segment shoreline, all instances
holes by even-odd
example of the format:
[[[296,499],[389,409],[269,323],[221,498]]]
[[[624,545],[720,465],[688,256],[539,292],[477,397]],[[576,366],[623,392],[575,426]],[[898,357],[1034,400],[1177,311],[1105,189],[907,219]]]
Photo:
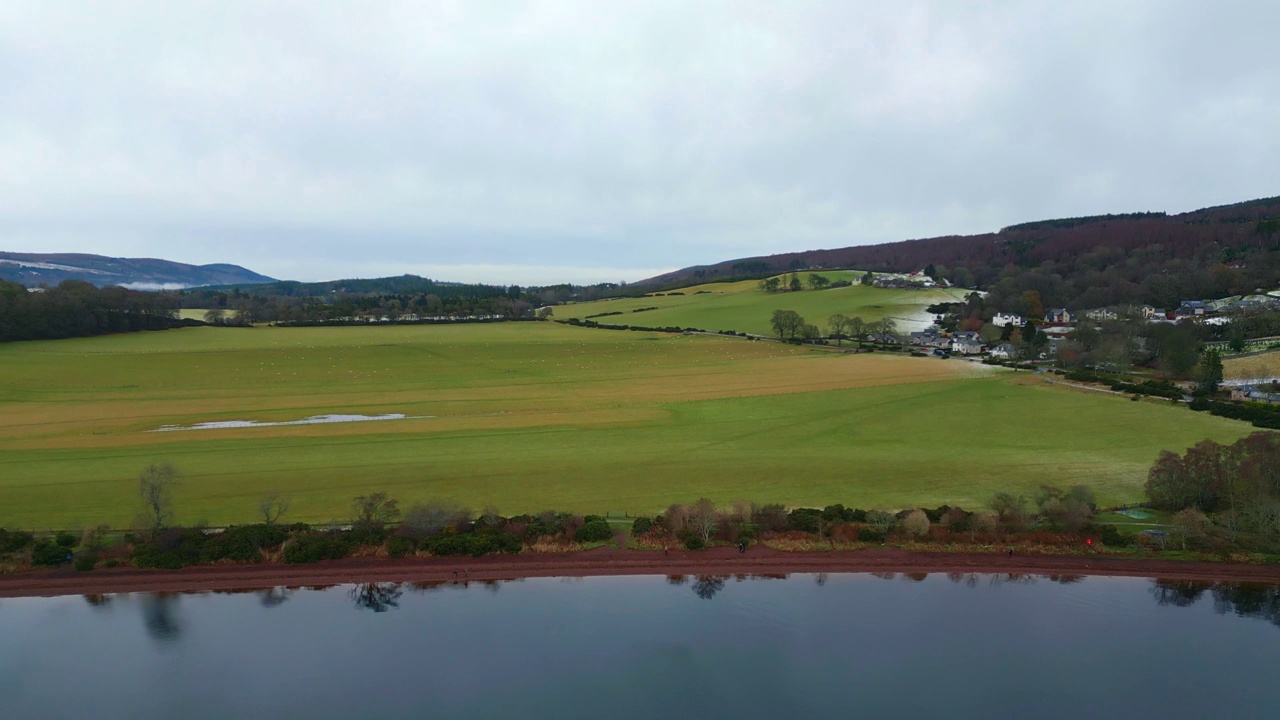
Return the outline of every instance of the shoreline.
[[[1155,559],[1038,555],[912,552],[895,548],[870,548],[848,551],[784,552],[756,546],[742,555],[734,548],[715,548],[699,552],[672,551],[668,557],[658,551],[600,548],[588,551],[534,555],[389,559],[373,557],[347,559],[310,564],[279,564],[194,566],[177,570],[140,569],[125,567],[79,572],[68,567],[0,575],[0,598],[39,597],[138,592],[190,592],[380,582],[427,582],[513,580],[530,578],[659,575],[784,575],[796,573],[868,573],[872,572],[1020,574],[1137,577],[1189,580],[1280,583],[1280,565],[1251,565]]]

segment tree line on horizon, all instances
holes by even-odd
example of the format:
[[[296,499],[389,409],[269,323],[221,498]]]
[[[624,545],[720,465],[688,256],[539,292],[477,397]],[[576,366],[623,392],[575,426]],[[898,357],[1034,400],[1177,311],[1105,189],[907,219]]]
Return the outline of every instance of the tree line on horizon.
[[[136,291],[114,286],[99,288],[87,282],[67,280],[52,288],[41,288],[33,292],[19,284],[0,280],[0,342],[28,340],[56,339],[177,327],[183,323],[177,318],[178,302],[172,294]]]

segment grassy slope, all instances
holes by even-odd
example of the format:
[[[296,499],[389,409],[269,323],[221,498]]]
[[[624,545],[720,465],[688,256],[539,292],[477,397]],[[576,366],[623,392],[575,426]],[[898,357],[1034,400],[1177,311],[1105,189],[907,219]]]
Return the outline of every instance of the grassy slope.
[[[765,335],[773,335],[769,322],[774,309],[794,309],[809,322],[818,325],[825,333],[827,317],[837,312],[871,321],[887,316],[897,319],[905,330],[907,321],[929,319],[923,312],[925,307],[936,302],[962,299],[966,291],[957,289],[907,290],[881,289],[859,285],[814,291],[767,293],[760,290],[757,280],[732,283],[711,283],[683,289],[684,295],[619,299],[573,304],[554,308],[555,319],[581,318],[603,312],[623,311],[623,315],[598,318],[598,322],[609,324],[632,324],[650,327],[695,327],[711,331],[730,330]],[[858,274],[850,271],[820,272],[832,280],[847,279],[856,281]],[[636,313],[632,310],[653,306],[660,309]],[[803,283],[810,273],[797,273]]]
[[[1041,483],[1092,483],[1105,500],[1136,500],[1148,465],[1161,448],[1180,450],[1206,437],[1229,441],[1250,431],[1246,425],[1166,405],[1045,387],[1029,376],[991,375],[968,363],[875,355],[847,356],[746,340],[615,332],[528,323],[447,327],[192,329],[155,333],[0,346],[0,524],[42,528],[104,522],[125,526],[134,514],[136,473],[149,462],[172,462],[187,474],[178,496],[181,521],[250,521],[255,499],[272,488],[294,496],[293,519],[322,520],[344,517],[352,495],[385,489],[404,501],[448,497],[477,507],[492,504],[508,512],[556,507],[581,511],[649,511],[703,495],[725,502],[740,499],[823,505],[979,504],[996,489],[1032,490]],[[164,424],[224,419],[284,420],[325,412],[402,413],[432,417],[394,422],[164,433],[144,432]]]
[[[1263,377],[1275,377],[1280,376],[1280,351],[1270,351],[1258,354],[1224,360],[1224,374],[1227,379],[1249,379]]]

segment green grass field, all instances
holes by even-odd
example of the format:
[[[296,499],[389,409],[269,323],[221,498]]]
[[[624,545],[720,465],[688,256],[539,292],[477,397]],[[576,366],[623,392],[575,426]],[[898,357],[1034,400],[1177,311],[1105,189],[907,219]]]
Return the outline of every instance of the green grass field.
[[[1046,386],[1030,375],[999,372],[967,362],[876,354],[848,355],[744,339],[580,329],[545,322],[484,325],[345,328],[203,328],[0,346],[0,525],[36,529],[131,523],[136,511],[136,476],[147,463],[172,463],[185,474],[176,498],[179,522],[251,522],[257,498],[273,489],[294,497],[289,519],[317,521],[345,518],[352,496],[384,489],[405,503],[439,497],[511,513],[554,508],[588,512],[648,512],[705,495],[726,504],[736,500],[891,508],[920,504],[980,505],[997,489],[1031,492],[1040,484],[1092,484],[1104,502],[1139,500],[1146,469],[1160,449],[1182,450],[1203,438],[1231,441],[1251,431],[1247,425],[1172,406]],[[327,413],[401,413],[421,418],[386,422],[155,432],[162,425],[222,420],[283,421]]]
[[[580,303],[554,307],[554,319],[584,318],[600,313],[620,311],[624,314],[596,318],[599,323],[636,325],[647,327],[695,327],[713,332],[727,330],[773,336],[770,319],[774,310],[783,309],[794,310],[826,333],[827,318],[837,313],[870,321],[892,316],[903,329],[919,329],[932,320],[924,309],[936,302],[961,300],[968,291],[960,289],[903,290],[875,288],[856,284],[860,274],[853,271],[819,272],[832,280],[850,280],[856,283],[849,287],[769,293],[760,290],[758,281],[704,284],[680,290],[684,295],[617,299]],[[811,273],[801,272],[796,274],[804,284]],[[649,307],[659,308],[640,312],[632,311]]]

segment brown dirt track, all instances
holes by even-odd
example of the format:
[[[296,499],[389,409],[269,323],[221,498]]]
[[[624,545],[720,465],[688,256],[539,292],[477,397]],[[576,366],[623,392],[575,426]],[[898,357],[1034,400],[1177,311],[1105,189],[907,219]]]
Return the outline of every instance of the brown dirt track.
[[[996,554],[914,553],[888,547],[844,552],[781,552],[758,547],[740,555],[735,548],[720,548],[694,553],[673,550],[668,557],[656,552],[602,548],[586,552],[536,555],[414,559],[359,558],[305,565],[226,565],[194,567],[177,570],[101,569],[86,573],[64,568],[0,576],[0,597],[47,596],[128,592],[190,592],[287,586],[316,586],[359,582],[478,581],[540,577],[705,574],[717,575],[840,572],[974,573],[1114,576],[1266,582],[1280,582],[1280,567],[1166,560],[1067,556],[1012,556]]]

